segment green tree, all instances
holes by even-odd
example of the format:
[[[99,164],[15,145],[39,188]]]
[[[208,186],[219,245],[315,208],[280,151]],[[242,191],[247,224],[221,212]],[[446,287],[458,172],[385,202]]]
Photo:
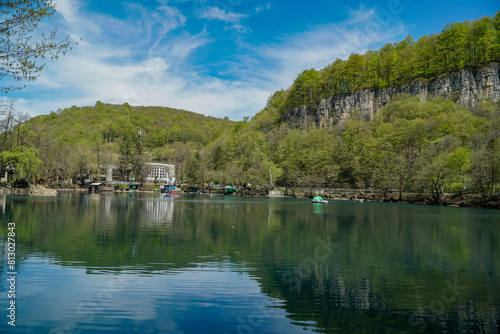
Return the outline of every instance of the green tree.
[[[200,172],[201,164],[201,158],[200,154],[197,152],[187,160],[186,167],[186,174],[187,180],[191,183],[197,183],[201,181],[201,170]]]
[[[367,88],[378,88],[379,78],[379,56],[378,52],[374,51],[368,51],[365,55],[367,66],[366,80]]]
[[[12,0],[12,1],[0,1],[0,9],[2,16],[0,23],[0,43],[1,47],[0,66],[0,78],[9,77],[18,81],[31,81],[36,79],[42,70],[44,65],[41,61],[47,58],[55,59],[67,52],[75,43],[70,42],[68,36],[61,40],[57,40],[57,29],[52,30],[49,34],[41,33],[37,33],[38,24],[44,19],[53,15],[56,10],[56,5],[54,1],[50,0]],[[19,88],[21,87],[10,86],[0,88],[4,92]]]
[[[469,60],[467,57],[468,53],[467,48],[469,28],[465,23],[454,23],[446,25],[446,26],[438,37],[438,40],[443,57],[444,66],[446,70],[456,71],[466,65]]]
[[[217,146],[213,154],[212,160],[212,164],[213,168],[215,171],[223,169],[226,166],[227,160],[226,154],[223,149],[221,145]]]
[[[287,100],[288,101],[287,108],[292,108],[297,107],[301,105],[307,105],[315,103],[322,97],[321,84],[320,86],[321,77],[320,73],[314,69],[310,69],[302,72],[296,79],[294,83],[289,92]]]
[[[470,168],[470,156],[471,152],[465,147],[459,147],[451,153],[448,162],[448,167],[450,168],[451,178],[452,183],[451,186],[451,190],[455,190],[459,189],[463,197],[464,192],[463,191],[466,184],[465,174]]]
[[[35,148],[17,147],[13,149],[8,151],[4,151],[0,153],[0,158],[4,163],[6,165],[10,165],[14,167],[19,178],[26,178],[30,180],[38,175],[40,165],[42,164],[42,160],[38,156],[38,152]]]
[[[458,137],[453,135],[448,135],[435,142],[429,143],[422,152],[417,165],[418,174],[416,180],[432,193],[433,202],[439,204],[446,193],[452,190],[452,184],[456,179],[460,169],[466,168],[467,163],[463,155],[466,151],[460,150],[460,141]]]
[[[346,74],[350,80],[349,87],[351,92],[352,91],[358,90],[365,87],[366,79],[366,75],[365,68],[366,62],[365,57],[358,54],[352,53],[346,62]]]
[[[494,45],[496,38],[497,33],[495,30],[494,23],[493,19],[489,17],[485,17],[472,23],[471,32],[471,38],[470,42],[473,52],[473,65],[479,65],[491,61],[494,57],[493,51],[495,50]]]
[[[140,159],[139,148],[139,141],[138,137],[131,128],[124,133],[122,138],[120,142],[119,151],[120,155],[119,160],[119,169],[122,176],[122,181],[127,181],[130,177],[139,176],[141,171],[142,159]]]

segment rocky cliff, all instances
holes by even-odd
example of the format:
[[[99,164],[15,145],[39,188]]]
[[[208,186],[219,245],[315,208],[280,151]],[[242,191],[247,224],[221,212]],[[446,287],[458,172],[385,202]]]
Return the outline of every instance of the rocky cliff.
[[[337,95],[326,99],[322,99],[318,104],[296,108],[284,115],[284,121],[295,127],[305,127],[312,125],[320,127],[343,122],[347,116],[355,111],[360,113],[363,118],[372,120],[374,114],[378,111],[397,94],[403,93],[417,95],[423,100],[432,96],[441,96],[452,100],[467,107],[475,108],[482,100],[500,101],[500,63],[495,63],[479,68],[464,69],[459,72],[424,81],[417,81],[400,86],[374,90],[363,90],[348,94]]]

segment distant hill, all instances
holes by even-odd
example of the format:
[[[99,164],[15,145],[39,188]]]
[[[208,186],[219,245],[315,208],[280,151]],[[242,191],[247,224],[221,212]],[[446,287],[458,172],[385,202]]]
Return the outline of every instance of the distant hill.
[[[234,123],[227,118],[223,119],[208,116],[184,110],[164,107],[137,107],[131,106],[126,103],[122,105],[114,105],[98,102],[92,107],[80,107],[74,106],[61,111],[35,117],[30,120],[31,124],[46,136],[61,139],[69,145],[89,143],[101,138],[105,144],[113,143],[127,133],[137,134],[138,130],[143,130],[142,146],[146,149],[152,149],[177,142],[193,142],[203,146],[217,138],[221,133],[232,128]]]
[[[387,44],[378,51],[369,51],[363,55],[353,54],[346,60],[337,60],[320,71],[313,69],[302,72],[288,89],[278,91],[269,98],[267,106],[250,120],[235,122],[171,108],[105,104],[98,102],[92,107],[72,107],[59,112],[33,118],[26,123],[11,124],[10,118],[4,119],[3,145],[5,149],[0,154],[0,165],[15,168],[17,178],[33,179],[37,177],[68,182],[102,176],[102,166],[111,165],[118,166],[124,180],[130,177],[140,180],[145,160],[175,164],[176,178],[202,187],[208,184],[278,186],[292,196],[311,195],[314,188],[369,189],[371,194],[359,192],[356,196],[375,200],[441,203],[455,203],[459,198],[466,205],[470,194],[474,200],[500,192],[500,13],[470,22],[448,24],[440,34],[425,36],[415,42],[410,36],[398,43]],[[346,196],[335,192],[322,194],[326,197]],[[142,144],[138,135],[139,130],[143,131]]]
[[[0,165],[5,166],[15,166],[19,177],[38,177],[68,181],[100,175],[100,166],[109,165],[119,166],[125,172],[134,166],[134,174],[138,176],[144,161],[151,161],[175,164],[181,176],[188,161],[210,143],[216,141],[223,134],[232,130],[236,123],[227,118],[221,119],[183,110],[164,107],[135,107],[128,104],[119,105],[105,104],[98,101],[95,106],[79,107],[75,106],[29,119],[26,123],[5,133],[3,140],[6,149],[0,153]],[[139,139],[139,130],[143,132]]]

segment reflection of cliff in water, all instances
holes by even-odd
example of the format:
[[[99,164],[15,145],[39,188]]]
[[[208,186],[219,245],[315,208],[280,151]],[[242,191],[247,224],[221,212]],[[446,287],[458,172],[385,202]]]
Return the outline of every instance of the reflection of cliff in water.
[[[498,286],[498,249],[498,234],[493,226],[475,221],[476,228],[463,235],[456,225],[437,224],[432,226],[431,231],[421,236],[413,227],[399,221],[386,223],[380,217],[340,214],[331,234],[320,234],[308,244],[294,243],[302,248],[294,262],[274,257],[270,260],[275,264],[264,263],[258,268],[268,268],[254,273],[264,292],[270,296],[285,300],[285,307],[291,319],[298,323],[315,322],[324,333],[496,333],[500,333],[500,290]],[[376,234],[378,242],[368,247],[367,240],[372,234]],[[324,243],[330,243],[332,251],[326,255]],[[458,263],[468,269],[456,270],[453,263]],[[274,239],[266,248],[271,249],[276,248]],[[441,241],[439,247],[433,247],[434,239]],[[444,237],[451,230],[453,237],[449,239]],[[369,225],[376,225],[372,231]],[[279,265],[284,262],[290,265]],[[387,252],[382,248],[390,248]]]
[[[305,276],[298,275],[294,277],[298,281],[286,282],[290,280],[277,275],[272,283],[268,281],[269,277],[266,273],[257,278],[261,283],[263,291],[270,296],[284,300],[284,307],[292,320],[298,323],[315,323],[320,333],[420,333],[424,332],[435,333],[498,333],[500,329],[500,302],[491,297],[489,306],[484,305],[483,296],[478,300],[472,297],[469,290],[465,291],[463,296],[454,296],[451,290],[445,290],[447,286],[444,282],[442,289],[427,295],[420,295],[413,293],[411,288],[396,292],[397,288],[381,288],[372,284],[369,279],[348,279],[339,274],[332,268],[322,268],[317,268]],[[398,294],[407,294],[407,301],[401,304],[396,298]]]
[[[20,246],[27,253],[44,254],[65,266],[75,265],[93,269],[104,268],[118,273],[125,267],[140,266],[145,273],[153,273],[179,271],[208,262],[228,261],[235,264],[260,283],[262,291],[271,297],[281,299],[291,319],[300,324],[317,323],[322,332],[337,333],[367,332],[374,333],[434,332],[439,333],[496,333],[499,329],[500,292],[498,285],[500,274],[500,235],[493,211],[364,203],[331,202],[318,213],[311,204],[289,199],[263,199],[203,197],[177,201],[161,198],[130,197],[122,196],[51,198],[7,197],[4,221],[16,221]]]

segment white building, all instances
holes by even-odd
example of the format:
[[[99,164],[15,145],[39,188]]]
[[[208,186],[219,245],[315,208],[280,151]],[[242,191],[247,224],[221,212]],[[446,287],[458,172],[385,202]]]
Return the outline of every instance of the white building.
[[[160,184],[175,185],[175,165],[166,164],[158,163],[146,162],[146,180],[145,178],[146,183],[154,183],[155,181]],[[120,181],[114,181],[119,178],[118,174],[118,167],[110,165],[107,170],[106,177],[106,181],[109,183],[113,183],[117,182],[120,183]]]
[[[146,183],[152,183],[156,181],[158,183],[170,185],[175,185],[175,165],[156,163],[146,162],[147,170]]]

